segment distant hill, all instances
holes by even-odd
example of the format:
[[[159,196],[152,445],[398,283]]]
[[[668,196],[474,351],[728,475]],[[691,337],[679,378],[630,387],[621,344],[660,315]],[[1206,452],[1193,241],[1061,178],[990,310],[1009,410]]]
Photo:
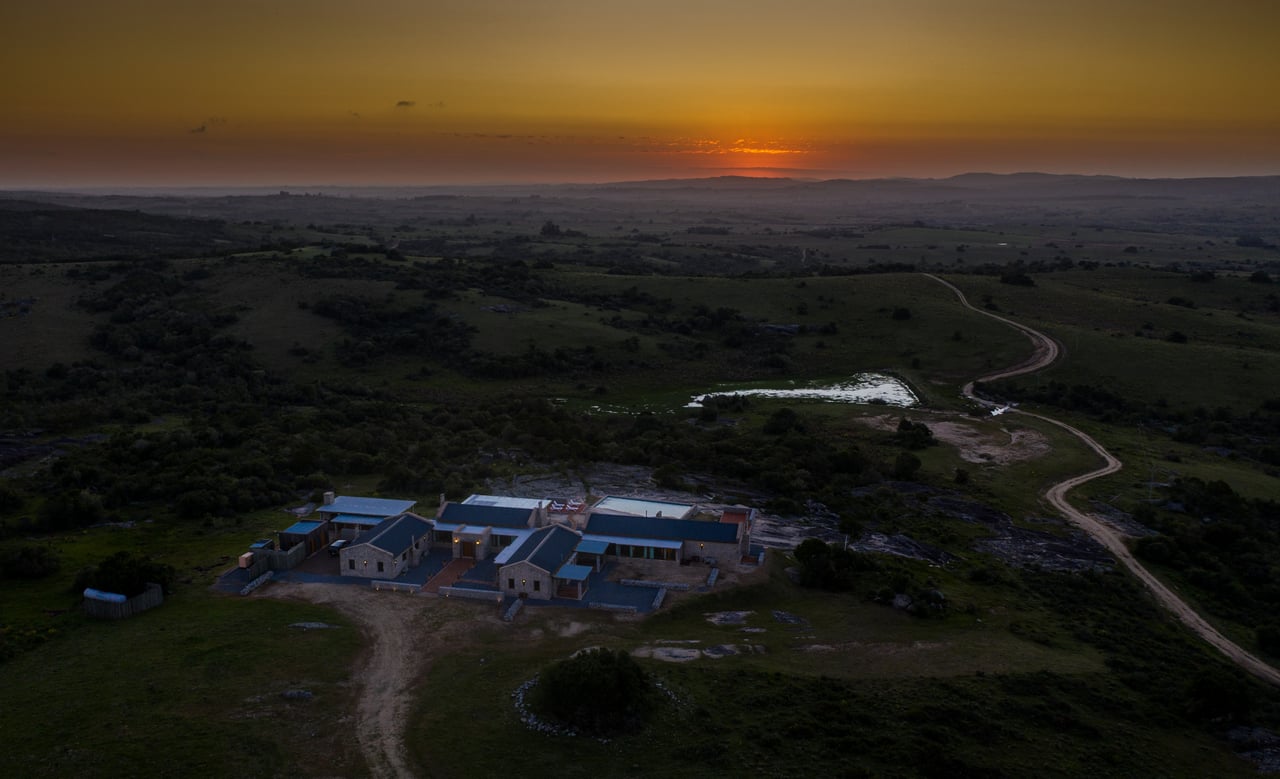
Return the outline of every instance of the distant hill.
[[[121,259],[162,254],[204,254],[215,250],[226,251],[242,243],[228,234],[225,224],[217,220],[182,218],[125,210],[81,208],[0,197],[0,262],[24,262],[113,259]]]
[[[1280,176],[1168,179],[1036,173],[999,174],[975,172],[942,179],[887,178],[818,180],[729,176],[590,184],[357,187],[308,187],[300,192],[268,188],[140,190],[127,194],[50,192],[0,193],[0,234],[9,242],[0,249],[0,260],[191,254],[236,244],[236,233],[250,233],[249,223],[260,226],[259,238],[277,226],[312,227],[337,235],[388,235],[474,222],[524,223],[527,231],[548,220],[593,234],[641,225],[725,220],[783,227],[794,224],[847,226],[888,223],[976,226],[995,224],[1126,224],[1138,230],[1180,230],[1224,237],[1261,234],[1273,239],[1272,205],[1280,201]]]

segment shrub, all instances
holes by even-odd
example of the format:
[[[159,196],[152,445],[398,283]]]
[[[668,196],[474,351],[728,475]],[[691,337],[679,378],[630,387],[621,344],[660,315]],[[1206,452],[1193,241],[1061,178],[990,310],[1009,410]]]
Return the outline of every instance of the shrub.
[[[0,577],[7,578],[38,579],[56,573],[60,568],[60,561],[56,553],[49,547],[37,545],[25,545],[0,557]]]
[[[931,430],[924,423],[912,422],[904,417],[900,419],[895,438],[904,447],[914,450],[923,449],[938,444]]]
[[[917,457],[909,452],[901,452],[894,461],[893,474],[894,478],[905,480],[911,480],[916,474],[922,464],[921,460]]]
[[[154,562],[148,558],[137,556],[129,552],[123,551],[114,554],[103,560],[88,578],[88,586],[107,592],[117,593],[132,597],[144,592],[148,583],[153,582],[160,584],[165,591],[169,591],[175,572],[171,566]]]
[[[654,701],[653,689],[645,673],[625,651],[596,648],[584,651],[557,663],[543,673],[532,694],[532,706],[539,713],[568,725],[585,734],[600,736],[638,730],[652,710]]]
[[[1032,287],[1036,286],[1034,279],[1027,274],[1022,272],[1003,273],[1000,278],[1001,283],[1018,286]]]

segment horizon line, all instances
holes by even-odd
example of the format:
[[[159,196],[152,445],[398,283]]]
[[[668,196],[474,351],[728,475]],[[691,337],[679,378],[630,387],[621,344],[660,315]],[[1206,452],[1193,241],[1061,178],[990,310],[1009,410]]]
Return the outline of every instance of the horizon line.
[[[408,189],[458,189],[592,187],[611,187],[633,185],[671,184],[728,180],[747,182],[791,182],[803,184],[897,182],[945,182],[963,178],[980,176],[1006,179],[1020,177],[1080,178],[1154,182],[1259,179],[1280,177],[1280,172],[1236,175],[1168,176],[1131,176],[1102,173],[1059,173],[1033,170],[1004,173],[976,170],[947,176],[882,176],[858,177],[840,176],[828,178],[804,176],[764,176],[727,173],[715,175],[687,176],[672,176],[648,179],[622,179],[606,181],[564,181],[530,182],[526,181],[451,183],[298,183],[192,183],[110,184],[94,183],[55,185],[0,185],[0,193],[40,192],[45,193],[222,190],[273,190],[294,195],[293,190],[345,189],[349,190]]]

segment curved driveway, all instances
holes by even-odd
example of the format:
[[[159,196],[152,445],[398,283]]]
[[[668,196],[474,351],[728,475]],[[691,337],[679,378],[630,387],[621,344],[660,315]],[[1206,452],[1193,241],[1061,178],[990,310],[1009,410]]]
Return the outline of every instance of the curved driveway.
[[[1121,462],[1091,437],[1073,426],[1043,415],[1022,411],[1016,411],[1057,426],[1076,436],[1103,459],[1105,465],[1097,470],[1070,478],[1051,487],[1044,494],[1045,499],[1071,521],[1104,546],[1148,588],[1160,603],[1174,613],[1180,621],[1242,668],[1267,682],[1280,686],[1280,671],[1250,653],[1224,636],[1196,612],[1171,589],[1147,570],[1132,554],[1120,535],[1096,518],[1073,507],[1065,498],[1070,490],[1091,480],[1116,472],[1123,467]],[[1035,348],[1031,358],[1011,368],[982,377],[975,381],[988,382],[1036,371],[1053,363],[1061,355],[1061,346],[1050,337],[1029,327],[973,306],[956,286],[932,274],[923,274],[951,289],[964,306],[978,313],[995,319],[1019,330],[1031,340]],[[974,381],[962,388],[965,396],[984,405],[994,405],[975,396],[973,392]]]

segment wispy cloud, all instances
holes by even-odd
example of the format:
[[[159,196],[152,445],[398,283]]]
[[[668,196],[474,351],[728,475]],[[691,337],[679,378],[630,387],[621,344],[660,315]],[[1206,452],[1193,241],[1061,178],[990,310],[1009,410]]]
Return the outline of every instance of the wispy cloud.
[[[395,107],[398,109],[402,109],[414,107],[416,105],[416,101],[410,100],[400,100],[396,102]]]
[[[200,125],[188,131],[192,134],[205,134],[212,128],[225,124],[228,121],[223,117],[214,116],[207,119]]]

